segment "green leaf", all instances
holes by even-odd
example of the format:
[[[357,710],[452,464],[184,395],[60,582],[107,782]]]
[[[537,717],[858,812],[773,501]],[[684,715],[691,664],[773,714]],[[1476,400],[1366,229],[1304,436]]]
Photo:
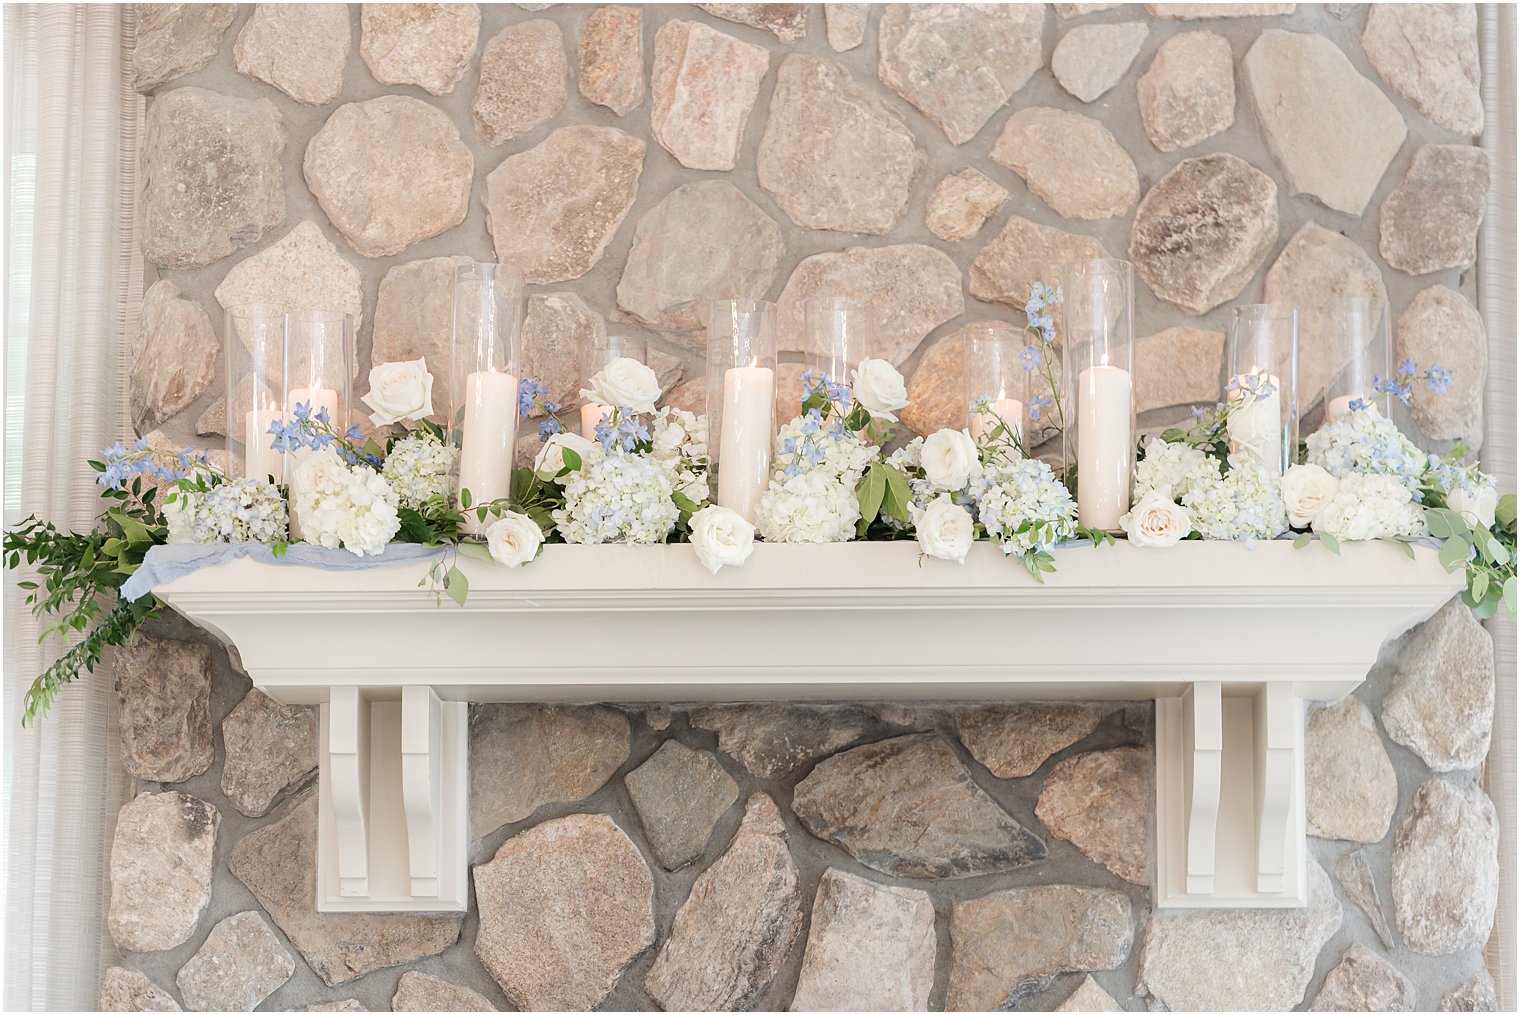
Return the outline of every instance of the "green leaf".
[[[1490,574],[1486,571],[1478,571],[1473,574],[1470,587],[1473,599],[1481,601],[1486,595],[1490,584]]]
[[[885,493],[886,483],[878,463],[872,463],[857,488],[857,498],[861,514],[857,529],[857,537],[863,539],[870,525],[879,515]]]
[[[1293,543],[1294,549],[1302,549],[1310,544],[1313,538],[1311,533],[1306,532],[1299,535],[1294,539]]]
[[[120,510],[112,510],[107,512],[107,516],[120,526],[128,543],[133,545],[155,542],[147,527],[139,520]]]
[[[1507,529],[1515,525],[1517,517],[1517,498],[1514,493],[1503,495],[1499,500],[1495,514],[1496,524]]]
[[[488,546],[483,543],[467,540],[456,544],[459,555],[490,562],[492,558]]]
[[[1417,557],[1412,543],[1406,540],[1398,540],[1408,558],[1416,561]]]
[[[907,477],[899,470],[892,466],[882,465],[886,486],[886,493],[884,499],[884,508],[887,514],[901,522],[907,523],[910,519],[908,508],[912,501],[912,489]]]
[[[1320,540],[1333,554],[1340,555],[1340,544],[1337,538],[1328,534],[1320,534]]]
[[[289,543],[282,541],[273,543],[271,547],[272,555],[277,559],[281,559],[285,557],[287,553]]]
[[[580,470],[582,466],[582,460],[580,455],[575,451],[567,447],[562,449],[562,456],[564,464],[566,470],[572,472]]]
[[[1512,575],[1505,580],[1502,589],[1502,598],[1504,603],[1508,608],[1512,616],[1516,615],[1517,603],[1517,598],[1520,598],[1520,590],[1517,590],[1517,577]]]
[[[684,525],[688,524],[693,514],[700,510],[697,504],[686,495],[678,490],[672,493],[672,500],[680,512],[680,524]]]
[[[463,606],[468,596],[469,584],[467,577],[457,566],[451,566],[445,575],[444,582],[445,594],[458,605]]]
[[[470,491],[466,488],[462,488],[459,495],[460,503],[462,508],[467,510],[472,507],[473,499]]]
[[[1438,559],[1448,573],[1464,568],[1467,562],[1471,548],[1471,544],[1459,538],[1449,538],[1443,544],[1438,555]]]

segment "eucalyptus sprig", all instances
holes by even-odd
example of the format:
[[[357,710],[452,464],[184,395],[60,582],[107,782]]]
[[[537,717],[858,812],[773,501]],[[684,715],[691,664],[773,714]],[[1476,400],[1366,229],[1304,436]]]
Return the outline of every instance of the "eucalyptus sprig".
[[[1427,508],[1426,521],[1432,535],[1443,542],[1439,555],[1440,561],[1448,572],[1465,571],[1466,583],[1462,598],[1480,620],[1493,617],[1502,603],[1514,617],[1517,607],[1516,551],[1516,495],[1508,494],[1499,499],[1492,527],[1447,508]]]

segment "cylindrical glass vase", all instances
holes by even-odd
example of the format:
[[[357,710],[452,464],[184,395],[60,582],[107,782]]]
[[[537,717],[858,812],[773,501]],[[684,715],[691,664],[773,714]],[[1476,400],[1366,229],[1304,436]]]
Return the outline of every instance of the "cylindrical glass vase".
[[[1090,528],[1116,531],[1129,507],[1135,443],[1133,308],[1133,266],[1129,261],[1100,259],[1073,263],[1065,269],[1063,307],[1064,349],[1074,404],[1069,418],[1075,421],[1077,503],[1080,524]]]
[[[314,419],[324,419],[341,435],[348,428],[353,360],[353,320],[347,313],[322,310],[291,310],[286,315],[287,341],[285,399],[287,412],[295,413],[300,406]]]
[[[876,315],[874,306],[864,300],[833,296],[813,296],[801,301],[803,341],[807,367],[815,373],[815,385],[823,383],[824,379],[840,384],[852,384],[852,374],[861,361],[872,356],[875,342]]]
[[[583,343],[579,351],[581,382],[583,387],[587,386],[593,376],[614,360],[624,358],[647,364],[647,343],[643,338],[622,334],[611,334],[598,337],[591,341]],[[588,400],[582,406],[580,412],[582,437],[594,440],[596,426],[604,419],[610,415],[615,407]]]
[[[1375,405],[1384,416],[1390,415],[1390,395],[1376,392],[1377,381],[1390,379],[1393,367],[1389,303],[1385,298],[1369,296],[1339,298],[1326,306],[1323,314],[1329,330],[1331,364],[1330,376],[1325,394],[1325,422],[1332,421],[1349,411],[1353,403]]]
[[[287,310],[283,305],[254,303],[229,306],[224,314],[224,428],[229,471],[234,478],[268,479],[277,484],[284,483],[285,456],[273,447],[272,425],[282,420],[284,408]]]
[[[1227,355],[1229,416],[1226,425],[1232,454],[1261,465],[1274,476],[1281,476],[1291,463],[1297,447],[1298,419],[1298,310],[1282,304],[1254,304],[1234,308]]]
[[[1005,322],[985,322],[968,326],[962,330],[962,361],[965,401],[968,410],[969,432],[977,440],[988,438],[998,443],[1007,443],[1028,454],[1024,436],[1032,385],[1031,371],[1024,361],[1023,352],[1026,344],[1022,331]]]
[[[777,311],[774,303],[748,300],[718,300],[711,304],[707,332],[707,420],[709,436],[709,471],[716,474],[716,504],[729,508],[754,523],[757,503],[769,484],[775,423]]]
[[[513,266],[478,262],[455,268],[452,312],[451,375],[455,404],[450,413],[452,438],[460,449],[458,484],[461,506],[467,490],[470,510],[464,511],[466,531],[478,534],[491,521],[481,522],[475,509],[510,496],[518,418],[521,351],[522,276]]]

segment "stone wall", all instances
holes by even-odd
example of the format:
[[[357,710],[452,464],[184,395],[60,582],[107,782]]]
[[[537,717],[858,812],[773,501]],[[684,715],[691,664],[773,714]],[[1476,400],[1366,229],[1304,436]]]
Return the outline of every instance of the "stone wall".
[[[1489,167],[1471,138],[1483,127],[1472,7],[1240,6],[1059,4],[1046,7],[806,5],[394,7],[165,5],[141,9],[135,73],[149,98],[141,227],[151,277],[131,387],[138,431],[181,445],[221,433],[220,304],[266,299],[355,313],[360,365],[422,355],[447,379],[447,277],[454,258],[513,260],[530,279],[528,356],[556,394],[573,394],[577,336],[609,326],[645,334],[676,400],[701,410],[700,304],[711,297],[864,293],[884,310],[880,349],[910,376],[915,431],[951,422],[959,401],[958,329],[979,319],[1016,319],[1028,284],[1063,259],[1104,252],[1136,261],[1141,403],[1151,423],[1217,396],[1229,305],[1266,298],[1310,306],[1335,293],[1386,291],[1398,322],[1397,351],[1454,371],[1452,395],[1413,407],[1409,429],[1428,446],[1481,441],[1486,342],[1470,272]],[[1154,915],[1148,902],[1152,737],[1149,705],[698,709],[478,707],[472,715],[475,905],[463,919],[312,914],[314,715],[263,700],[221,648],[172,618],[119,662],[125,763],[145,792],[119,818],[110,927],[122,953],[103,994],[118,1006],[583,1007],[1087,1007],[1419,1007],[1492,1004],[1479,952],[1494,918],[1497,821],[1475,778],[1489,747],[1494,676],[1489,636],[1457,606],[1392,645],[1354,698],[1308,717],[1313,903],[1305,911]],[[1322,331],[1304,329],[1304,388],[1329,371]]]

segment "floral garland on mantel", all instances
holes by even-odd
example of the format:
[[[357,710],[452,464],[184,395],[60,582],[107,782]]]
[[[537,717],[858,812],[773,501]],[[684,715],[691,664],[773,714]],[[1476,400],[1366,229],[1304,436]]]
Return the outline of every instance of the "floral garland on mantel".
[[[520,415],[542,414],[539,450],[530,468],[516,469],[511,497],[480,504],[453,489],[458,453],[432,415],[432,379],[423,360],[374,367],[365,401],[376,426],[403,424],[382,446],[355,427],[339,433],[325,411],[302,405],[269,429],[273,448],[298,456],[289,490],[259,479],[225,477],[203,452],[114,445],[93,462],[107,506],[90,532],[74,534],[31,516],[3,537],[6,567],[35,566],[39,579],[20,582],[34,615],[53,618],[42,633],[74,643],[34,681],[26,696],[24,723],[45,714],[63,686],[96,667],[106,646],[120,646],[162,606],[152,594],[130,601],[115,595],[154,545],[258,541],[283,556],[295,517],[304,541],[361,555],[378,554],[393,542],[452,547],[420,583],[463,605],[469,592],[458,555],[523,567],[551,543],[687,543],[710,572],[744,565],[757,541],[797,543],[916,539],[923,557],[963,562],[974,541],[989,539],[1039,581],[1055,568],[1055,548],[1074,538],[1113,543],[1114,535],[1078,525],[1074,469],[1057,472],[1029,451],[1064,434],[1067,415],[1060,395],[1052,313],[1061,291],[1037,284],[1026,307],[1025,370],[1041,372],[1052,395],[1030,399],[1027,422],[1002,419],[986,401],[973,405],[979,431],[944,429],[883,453],[908,398],[903,377],[886,361],[865,359],[848,381],[805,373],[799,413],[775,435],[772,478],[756,509],[756,524],[709,500],[706,418],[657,404],[661,391],[652,369],[631,359],[613,360],[581,395],[614,408],[588,439],[565,429],[544,385],[530,379],[519,386]],[[1481,618],[1516,608],[1516,497],[1498,496],[1493,479],[1467,463],[1461,446],[1441,457],[1420,452],[1371,401],[1384,393],[1409,403],[1415,383],[1443,395],[1451,375],[1405,362],[1397,374],[1307,439],[1295,463],[1280,478],[1230,452],[1232,416],[1251,399],[1271,392],[1266,377],[1251,378],[1214,407],[1193,410],[1194,424],[1147,439],[1135,467],[1133,508],[1120,521],[1128,542],[1165,548],[1186,539],[1254,541],[1294,534],[1296,547],[1316,541],[1337,553],[1341,541],[1383,539],[1405,544],[1434,536],[1447,571],[1466,570],[1464,600]]]

